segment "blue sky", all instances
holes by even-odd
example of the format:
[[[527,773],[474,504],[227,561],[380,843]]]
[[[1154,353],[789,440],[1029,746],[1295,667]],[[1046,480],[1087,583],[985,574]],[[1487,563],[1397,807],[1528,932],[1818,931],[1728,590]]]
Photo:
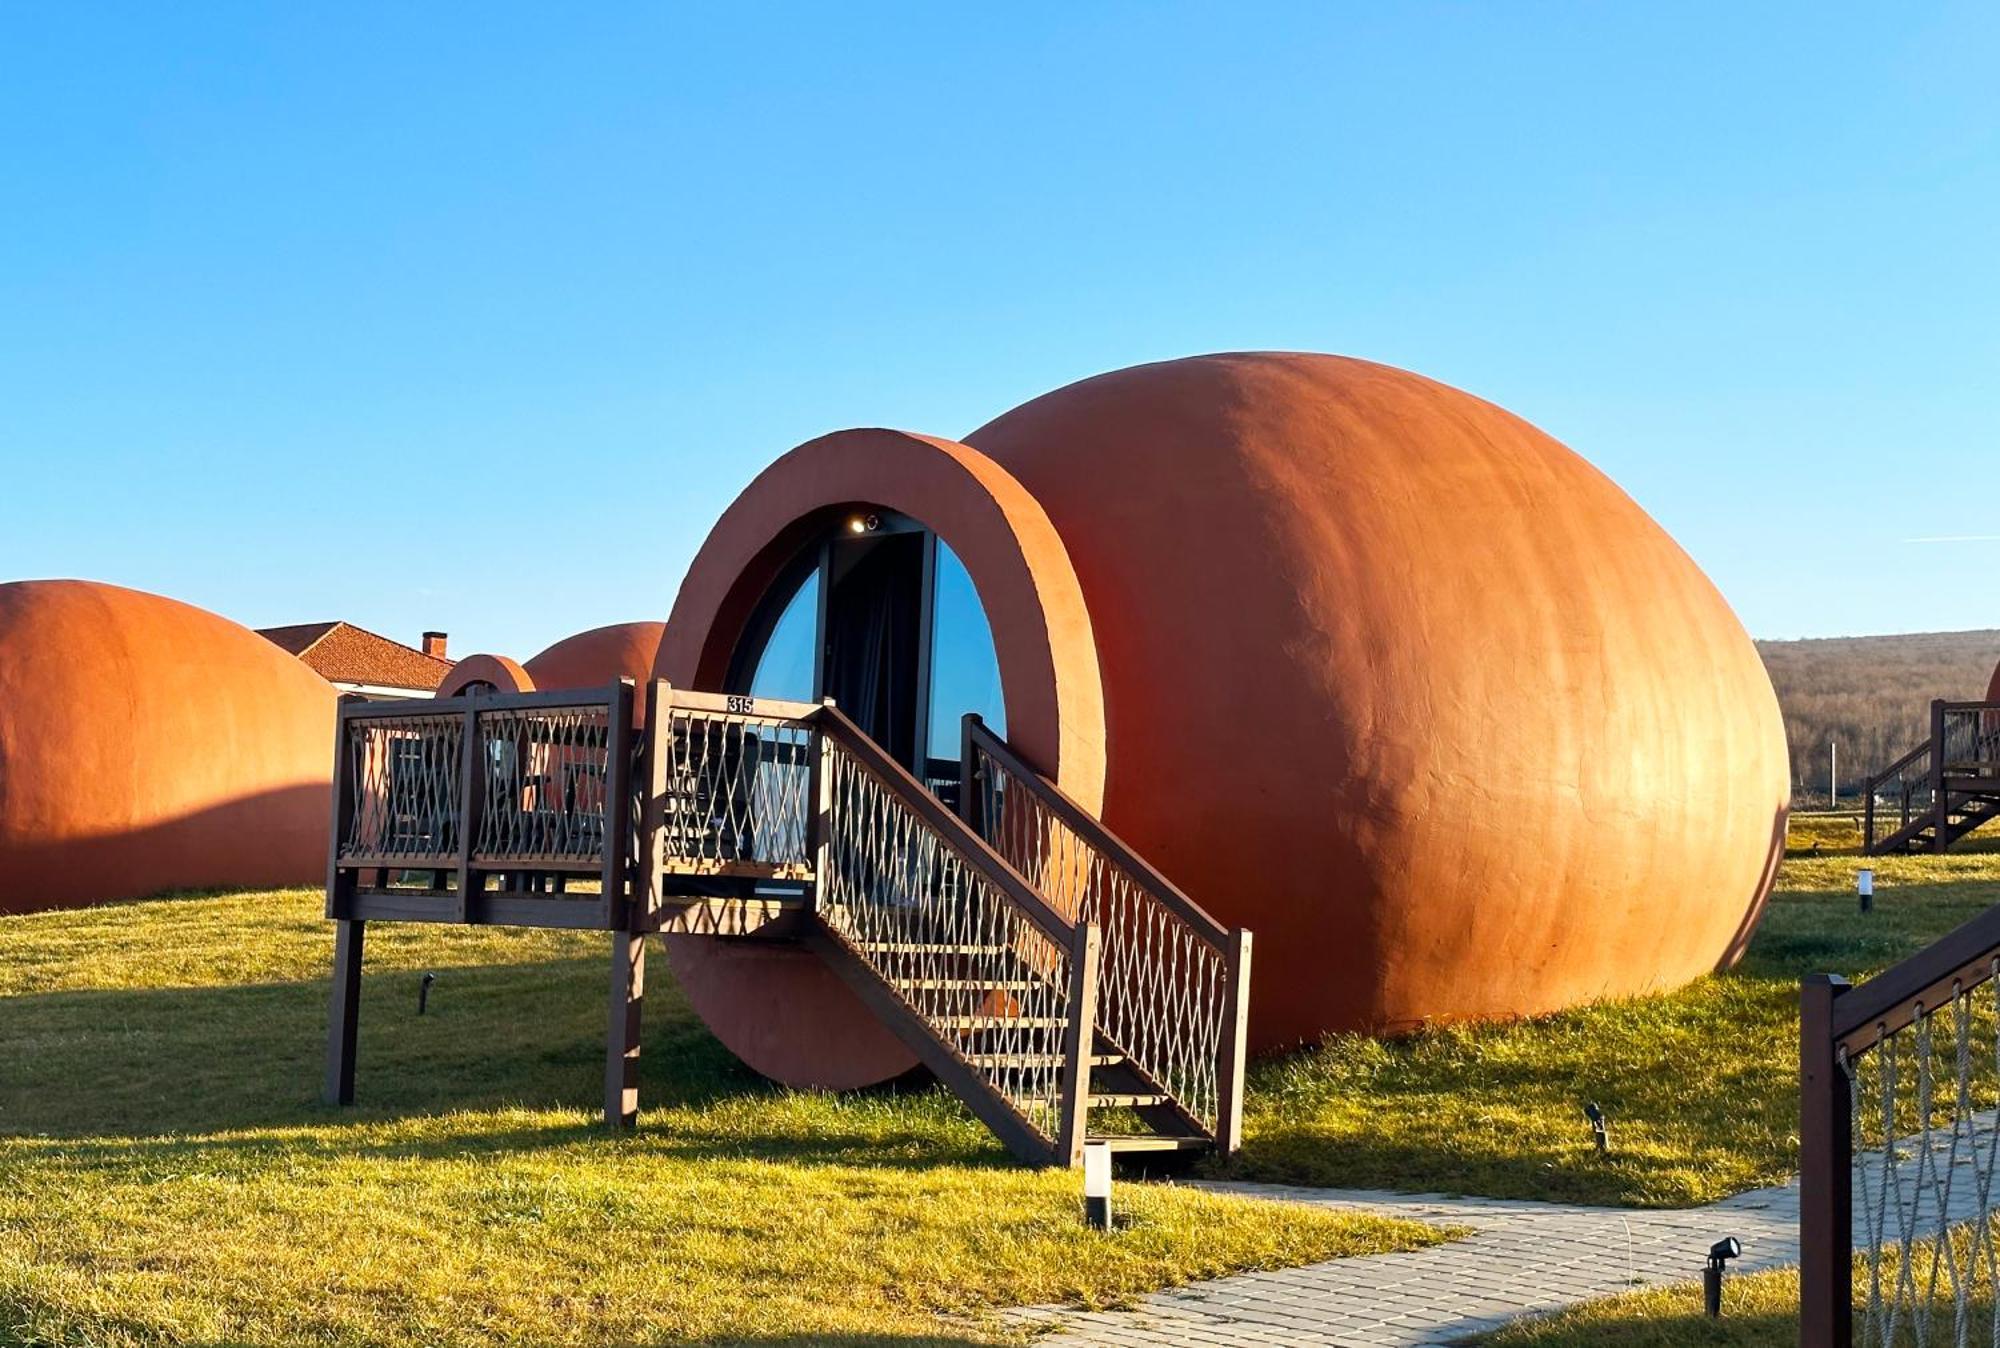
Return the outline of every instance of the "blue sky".
[[[1035,393],[1107,368],[1207,350],[1287,347],[1351,353],[1410,367],[1500,402],[1558,436],[1610,473],[1684,543],[1760,637],[2000,626],[2000,6],[1719,4],[377,5],[46,5],[0,0],[0,577],[84,575],[175,595],[255,625],[342,616],[401,638],[448,627],[455,647],[526,655],[573,629],[666,613],[688,558],[719,509],[776,453],[825,429],[883,423],[956,436]]]

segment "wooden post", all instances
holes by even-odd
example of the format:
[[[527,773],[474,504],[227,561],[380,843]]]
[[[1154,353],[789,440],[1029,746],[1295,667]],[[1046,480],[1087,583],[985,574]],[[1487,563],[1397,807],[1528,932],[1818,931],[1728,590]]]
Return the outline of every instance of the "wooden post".
[[[634,930],[627,914],[632,853],[631,769],[632,765],[632,724],[635,685],[631,678],[612,681],[607,702],[604,826],[602,837],[600,911],[602,923],[613,932]]]
[[[984,724],[978,712],[967,712],[961,719],[960,786],[959,815],[974,832],[984,836],[980,814],[981,801],[977,780],[977,757],[975,745],[975,730]]]
[[[1941,854],[1948,850],[1948,832],[1949,808],[1945,784],[1946,755],[1945,732],[1945,701],[1935,699],[1932,704],[1931,721],[1933,808],[1933,835],[1932,852]]]
[[[1862,835],[1864,855],[1874,855],[1876,783],[1871,779],[1864,784],[1863,801],[1863,817]]]
[[[331,992],[323,1096],[326,1104],[339,1106],[352,1105],[354,1096],[358,1016],[365,922],[344,918],[336,920],[336,939]]]
[[[1800,1048],[1800,1154],[1801,1348],[1851,1348],[1853,1341],[1852,1288],[1852,1127],[1850,1087],[1836,1055],[1833,1031],[1834,1004],[1851,987],[1845,979],[1831,975],[1810,975],[1802,981]]]
[[[645,932],[630,930],[612,932],[604,1108],[606,1125],[615,1128],[629,1128],[637,1123],[642,1014],[645,974]]]
[[[1055,1164],[1073,1168],[1082,1164],[1083,1145],[1086,1139],[1099,974],[1100,931],[1096,924],[1086,922],[1077,927],[1077,938],[1072,947],[1069,992],[1069,1014],[1064,1033],[1060,1115],[1054,1157]]]
[[[823,910],[830,839],[833,784],[830,758],[832,746],[831,737],[822,719],[816,717],[811,723],[807,851],[811,861],[812,879],[809,902],[813,913],[818,914]],[[831,708],[836,704],[831,697],[822,700],[822,707]]]
[[[350,726],[346,708],[361,701],[358,695],[348,694],[341,697],[336,709],[332,799],[329,835],[326,917],[335,920],[349,915],[358,876],[351,870],[343,871],[339,864],[340,850],[353,817],[355,786],[348,745]]]
[[[1251,971],[1252,935],[1247,929],[1233,929],[1225,954],[1224,1011],[1217,1082],[1218,1098],[1216,1145],[1219,1154],[1227,1157],[1240,1149],[1247,1055],[1247,1033]]]
[[[474,896],[481,886],[475,875],[472,860],[479,832],[485,792],[485,763],[478,719],[478,698],[466,698],[462,738],[460,811],[458,823],[457,856],[459,879],[456,901],[456,920],[462,923],[473,921]]]
[[[641,872],[639,879],[639,900],[643,911],[634,926],[643,932],[657,928],[663,904],[664,837],[668,774],[672,758],[672,692],[670,684],[658,679],[649,682],[646,699],[645,749],[641,760],[647,784],[641,807],[636,853]]]

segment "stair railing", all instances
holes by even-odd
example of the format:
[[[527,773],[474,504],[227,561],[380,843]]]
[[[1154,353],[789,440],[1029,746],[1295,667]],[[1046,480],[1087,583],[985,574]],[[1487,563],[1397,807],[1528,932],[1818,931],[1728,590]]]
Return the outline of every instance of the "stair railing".
[[[1066,921],[1098,927],[1103,947],[1097,1021],[1114,1049],[1176,1101],[1174,1112],[1215,1140],[1218,1151],[1229,1155],[1240,1146],[1251,952],[1250,932],[1224,927],[1082,807],[1024,761],[975,714],[963,719],[961,811],[981,838],[1057,907]]]
[[[1864,851],[1871,855],[1906,846],[1928,826],[1933,849],[1943,851],[1953,839],[1954,802],[1972,795],[2000,794],[2000,703],[1932,701],[1929,739],[1864,782]],[[1878,820],[1878,800],[1882,796],[1897,809],[1888,820]]]
[[[2000,1241],[2000,1153],[1993,1136],[2000,1097],[2000,906],[1995,906],[1900,963],[1856,987],[1830,973],[1807,977],[1801,988],[1800,1073],[1800,1155],[1801,1343],[1847,1348],[1855,1342],[1856,1300],[1867,1344],[1961,1344],[1987,1340],[1995,1308],[1973,1290],[1988,1282]],[[1857,1255],[1863,1280],[1856,1288]]]
[[[931,1064],[982,1089],[960,1094],[1017,1153],[1062,1164],[1080,1163],[1088,1096],[1098,980],[1098,930],[1060,915],[998,853],[830,703],[813,713],[817,742],[813,816],[815,911],[825,927],[932,1035]],[[969,1035],[980,1047],[961,1048]]]

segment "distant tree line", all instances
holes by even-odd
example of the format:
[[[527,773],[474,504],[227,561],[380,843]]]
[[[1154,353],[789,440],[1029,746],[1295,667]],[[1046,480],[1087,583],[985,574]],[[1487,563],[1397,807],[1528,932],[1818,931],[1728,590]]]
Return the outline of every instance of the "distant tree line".
[[[1983,697],[2000,655],[2000,631],[1984,631],[1757,643],[1776,690],[1788,735],[1795,796],[1800,804],[1825,800],[1828,791],[1830,742],[1839,745],[1839,787],[1843,796],[1857,797],[1864,779],[1923,741],[1929,733],[1929,710],[1932,699],[1971,700]]]

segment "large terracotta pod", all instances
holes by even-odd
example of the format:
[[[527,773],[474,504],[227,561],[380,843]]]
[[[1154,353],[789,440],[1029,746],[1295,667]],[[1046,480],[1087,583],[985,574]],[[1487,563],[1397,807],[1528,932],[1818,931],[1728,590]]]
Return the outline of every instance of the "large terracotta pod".
[[[1265,1050],[1344,1030],[1396,1032],[1430,1021],[1517,1016],[1675,986],[1740,956],[1781,859],[1789,783],[1782,721],[1762,661],[1721,595],[1673,540],[1603,474],[1536,428],[1486,401],[1408,372],[1353,359],[1249,352],[1164,362],[1087,379],[1010,411],[955,445],[885,432],[844,432],[787,454],[743,493],[698,554],[673,613],[659,668],[676,682],[719,678],[752,605],[788,548],[846,502],[875,502],[925,521],[963,557],[993,624],[1011,739],[1219,918],[1257,933],[1250,1035]],[[982,510],[967,478],[1026,507]]]
[[[0,583],[0,914],[82,905],[182,888],[303,884],[323,877],[326,861],[335,691],[303,663],[243,626],[177,601],[109,585],[71,580]]]
[[[2000,702],[2000,665],[1996,665],[1984,699],[1989,702]]]

